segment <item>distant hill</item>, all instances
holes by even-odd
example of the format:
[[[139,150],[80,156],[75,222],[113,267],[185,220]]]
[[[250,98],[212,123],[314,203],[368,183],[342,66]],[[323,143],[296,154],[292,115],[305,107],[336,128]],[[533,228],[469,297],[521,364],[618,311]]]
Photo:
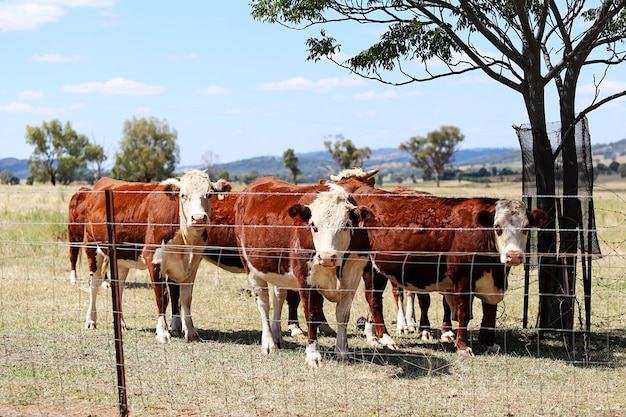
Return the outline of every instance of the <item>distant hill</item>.
[[[467,171],[477,170],[483,167],[508,168],[515,171],[521,170],[522,163],[520,150],[513,148],[474,148],[457,151],[452,166]],[[226,171],[232,176],[246,176],[271,175],[288,180],[292,180],[290,171],[284,167],[282,156],[261,156],[218,165],[218,171]],[[411,158],[409,154],[396,148],[381,148],[372,150],[370,159],[364,161],[364,169],[379,169],[380,175],[393,177],[398,176],[405,178],[417,174],[415,168],[410,165]],[[339,169],[332,160],[328,150],[296,154],[299,160],[298,165],[301,173],[298,177],[299,182],[316,182],[321,178],[328,178],[330,173],[336,173]],[[594,164],[601,163],[607,164],[614,160],[626,164],[626,138],[617,142],[609,144],[592,145],[592,151]],[[13,175],[21,179],[25,179],[30,175],[27,161],[14,158],[0,159],[0,172],[6,169],[12,171]],[[180,171],[198,166],[179,167]]]
[[[6,170],[10,170],[14,176],[21,179],[25,179],[30,176],[29,167],[27,160],[23,159],[9,158],[0,159],[0,172]]]

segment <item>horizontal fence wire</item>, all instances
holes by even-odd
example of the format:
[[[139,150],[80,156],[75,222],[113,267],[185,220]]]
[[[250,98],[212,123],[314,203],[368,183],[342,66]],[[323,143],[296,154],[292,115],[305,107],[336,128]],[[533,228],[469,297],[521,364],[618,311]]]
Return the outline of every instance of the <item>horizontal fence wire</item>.
[[[383,315],[390,335],[397,345],[395,351],[367,341],[361,326],[369,311],[362,283],[349,297],[354,297],[347,329],[351,362],[336,361],[334,336],[319,335],[323,366],[314,370],[305,365],[306,323],[301,302],[295,314],[305,337],[290,330],[287,302],[280,317],[282,346],[265,355],[261,348],[261,321],[255,293],[245,272],[237,268],[219,268],[214,262],[227,263],[240,259],[236,248],[213,245],[198,246],[207,257],[201,263],[193,287],[192,316],[201,341],[189,343],[177,335],[163,345],[156,340],[157,310],[152,283],[141,262],[130,268],[123,284],[122,307],[125,328],[123,338],[130,415],[163,416],[196,415],[275,416],[287,415],[390,416],[421,415],[540,415],[617,416],[626,414],[626,394],[622,391],[626,368],[626,208],[623,195],[613,192],[594,196],[596,223],[601,255],[576,254],[576,279],[572,294],[574,326],[556,331],[538,326],[540,288],[537,266],[529,269],[528,298],[528,327],[523,327],[525,284],[524,266],[511,267],[507,290],[497,309],[496,338],[504,353],[488,356],[479,341],[482,310],[479,298],[472,299],[472,318],[468,326],[470,344],[477,356],[465,359],[457,354],[453,342],[442,341],[443,297],[437,292],[430,293],[429,319],[432,339],[422,340],[419,329],[420,309],[416,302],[416,325],[401,328],[390,284],[383,291]],[[105,286],[98,288],[96,328],[85,328],[91,289],[85,251],[80,251],[76,284],[70,284],[69,244],[67,237],[69,199],[79,187],[7,187],[0,187],[0,371],[0,415],[119,415],[111,289]],[[387,262],[403,264],[441,259],[442,254],[423,251],[407,253],[390,249],[381,252],[361,251],[363,256],[387,257]],[[290,255],[291,247],[251,248],[256,254],[280,262],[286,256],[312,257],[313,250]],[[590,332],[586,332],[583,269],[591,263],[591,309]],[[324,314],[330,328],[338,329],[334,303],[324,300]],[[146,246],[136,242],[119,242],[119,249],[139,256]],[[413,231],[443,233],[435,228],[406,228]],[[191,248],[172,244],[166,250],[177,252]],[[105,242],[91,242],[82,246],[97,249]],[[157,222],[156,226],[175,227],[180,225]],[[456,251],[445,256],[476,254]],[[461,227],[445,233],[467,232]],[[551,256],[532,252],[527,257]],[[267,287],[270,305],[273,286]],[[308,228],[287,225],[276,228]],[[166,317],[170,325],[171,304]],[[127,226],[145,226],[128,221]],[[215,224],[207,227],[229,228]]]

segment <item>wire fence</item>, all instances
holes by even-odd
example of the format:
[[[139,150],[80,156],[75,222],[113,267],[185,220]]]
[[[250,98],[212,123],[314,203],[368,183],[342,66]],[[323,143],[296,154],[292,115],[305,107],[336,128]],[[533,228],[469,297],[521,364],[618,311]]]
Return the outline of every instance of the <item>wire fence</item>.
[[[500,355],[486,355],[478,340],[482,314],[479,300],[474,301],[469,340],[477,355],[472,358],[458,357],[453,343],[441,341],[442,297],[434,292],[429,313],[435,339],[423,342],[417,333],[401,334],[396,331],[396,310],[389,285],[383,295],[385,320],[398,350],[369,345],[356,321],[369,313],[362,286],[356,292],[348,325],[348,344],[354,359],[348,364],[334,360],[335,337],[319,336],[324,362],[318,370],[305,366],[306,337],[292,336],[287,327],[287,308],[282,312],[283,347],[265,356],[261,350],[261,320],[246,274],[228,271],[203,260],[194,287],[192,313],[201,341],[190,344],[177,337],[166,345],[155,341],[156,309],[153,287],[145,270],[131,269],[124,285],[122,307],[126,328],[117,339],[123,343],[126,398],[130,415],[161,416],[231,415],[238,416],[336,415],[341,416],[472,415],[476,416],[529,415],[626,416],[626,394],[623,389],[626,367],[626,194],[612,191],[597,194],[595,208],[602,256],[592,259],[591,333],[586,333],[582,284],[577,280],[575,326],[570,332],[542,332],[537,328],[538,294],[537,270],[530,271],[528,327],[524,328],[524,268],[512,267],[506,294],[497,311],[496,337],[504,352]],[[49,416],[120,415],[120,393],[111,288],[102,288],[97,301],[98,323],[96,329],[85,329],[89,292],[87,264],[83,254],[78,264],[76,285],[70,284],[69,245],[67,241],[67,205],[76,188],[1,187],[0,194],[1,223],[0,252],[0,416],[42,415]],[[337,328],[333,303],[325,302],[324,311],[331,327]],[[210,251],[225,259],[233,256],[232,251],[215,246]],[[304,314],[299,307],[300,325],[305,328]]]

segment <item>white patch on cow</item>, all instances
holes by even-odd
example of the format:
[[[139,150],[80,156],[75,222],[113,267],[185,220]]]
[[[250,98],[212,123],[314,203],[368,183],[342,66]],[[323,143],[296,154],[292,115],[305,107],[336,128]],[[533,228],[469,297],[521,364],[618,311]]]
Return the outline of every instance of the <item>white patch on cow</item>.
[[[444,292],[449,292],[454,290],[452,281],[450,277],[446,275],[443,279],[432,284],[424,287],[418,287],[409,282],[404,281],[404,280],[393,275],[387,274],[382,271],[378,268],[376,264],[375,259],[373,259],[373,265],[376,270],[383,275],[395,285],[403,288],[408,291],[419,293]]]
[[[512,265],[518,265],[523,262],[528,232],[529,223],[527,215],[527,207],[523,202],[516,200],[498,200],[495,205],[494,224],[494,231],[496,246],[500,255],[500,259],[503,264]]]
[[[342,187],[335,184],[328,184],[329,191],[321,192],[309,206],[311,213],[310,225],[316,254],[312,261],[317,264],[331,265],[341,262],[344,253],[349,247],[353,230],[358,225],[353,225],[350,216],[351,211],[356,207],[348,201],[349,195]]]
[[[486,271],[475,283],[473,292],[480,299],[488,304],[494,305],[498,303],[503,300],[505,291],[504,289],[500,289],[495,285],[492,273]]]

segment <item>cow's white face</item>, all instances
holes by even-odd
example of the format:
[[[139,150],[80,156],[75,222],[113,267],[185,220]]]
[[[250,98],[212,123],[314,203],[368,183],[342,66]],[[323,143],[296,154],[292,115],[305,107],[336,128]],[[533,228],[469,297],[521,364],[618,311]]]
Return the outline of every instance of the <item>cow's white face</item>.
[[[349,200],[349,194],[342,188],[333,184],[329,184],[329,191],[320,193],[313,203],[307,206],[300,206],[306,213],[302,218],[310,226],[314,245],[316,252],[313,262],[322,266],[334,267],[340,265],[344,254],[348,250],[353,232],[353,228],[358,227],[368,214],[367,208],[354,206]]]
[[[209,224],[211,206],[212,202],[211,196],[214,192],[227,191],[231,188],[225,181],[221,180],[215,183],[211,182],[209,177],[205,172],[197,170],[191,170],[184,174],[179,180],[171,179],[164,181],[163,184],[167,185],[170,191],[177,191],[179,195],[179,206],[180,224],[182,228],[198,226],[205,226]]]
[[[499,200],[496,202],[493,226],[495,235],[496,246],[500,255],[500,259],[502,263],[510,266],[522,265],[524,262],[526,245],[530,229],[528,228],[539,226],[545,222],[545,218],[542,216],[537,216],[537,210],[533,210],[533,213],[529,213],[525,204],[521,201],[509,200]],[[545,212],[539,211],[545,215]]]

